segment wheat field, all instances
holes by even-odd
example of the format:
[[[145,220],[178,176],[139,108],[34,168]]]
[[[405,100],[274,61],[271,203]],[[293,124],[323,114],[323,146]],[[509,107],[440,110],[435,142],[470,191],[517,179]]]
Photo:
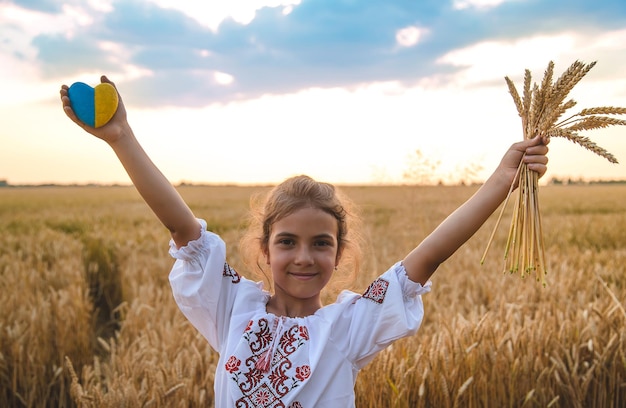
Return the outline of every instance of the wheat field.
[[[0,407],[212,407],[214,367],[218,358],[178,311],[170,292],[167,277],[173,261],[167,253],[169,236],[132,187],[37,187],[0,189]],[[547,270],[545,288],[535,280],[505,273],[502,256],[507,230],[498,230],[483,266],[479,264],[495,222],[495,216],[433,276],[433,291],[423,297],[427,315],[417,335],[394,343],[361,372],[356,387],[357,407],[622,407],[626,405],[626,184],[540,187]],[[477,188],[470,186],[411,187],[407,186],[351,187],[342,189],[361,206],[370,245],[361,273],[352,284],[352,289],[361,292],[373,278],[401,258]],[[263,187],[182,186],[178,189],[197,215],[207,220],[209,227],[223,236],[229,248],[231,264],[246,276],[236,248],[250,195]],[[340,288],[334,286],[325,296],[329,302]]]

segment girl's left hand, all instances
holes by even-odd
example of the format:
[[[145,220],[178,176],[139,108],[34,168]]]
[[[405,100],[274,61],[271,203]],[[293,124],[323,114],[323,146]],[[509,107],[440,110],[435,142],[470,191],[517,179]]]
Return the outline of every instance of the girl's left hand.
[[[515,181],[515,186],[517,186],[518,180],[514,180],[518,172],[518,168],[521,160],[526,163],[529,169],[538,173],[540,178],[547,172],[548,156],[547,158],[549,138],[543,138],[537,135],[537,137],[519,142],[512,145],[503,157],[499,167],[499,171],[505,179],[505,182],[509,185]]]
[[[546,173],[547,169],[548,159],[547,154],[549,150],[547,145],[550,141],[549,138],[543,138],[538,136],[530,141],[535,143],[526,148],[526,153],[523,158],[529,169],[538,173],[540,178]]]

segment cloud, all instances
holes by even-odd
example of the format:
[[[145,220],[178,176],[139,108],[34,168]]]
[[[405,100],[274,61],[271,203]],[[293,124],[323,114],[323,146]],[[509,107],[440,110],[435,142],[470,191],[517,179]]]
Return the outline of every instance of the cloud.
[[[206,2],[202,2],[195,0],[148,0],[160,7],[168,9],[174,9],[182,12],[204,26],[214,31],[218,31],[219,26],[224,19],[229,18],[241,24],[249,24],[256,16],[257,11],[265,7],[282,7],[282,13],[286,15],[293,11],[293,6],[299,4],[301,0],[239,0],[235,2],[216,1]]]
[[[308,88],[356,87],[365,83],[395,81],[411,85],[432,77],[455,73],[478,75],[484,80],[526,68],[530,57],[545,67],[549,54],[532,56],[532,52],[511,55],[506,46],[520,42],[546,41],[554,46],[546,48],[561,56],[563,48],[571,49],[572,44],[559,41],[576,41],[577,46],[590,44],[592,38],[622,27],[626,22],[626,4],[621,0],[602,1],[472,0],[445,2],[437,0],[373,0],[365,2],[349,0],[303,0],[299,3],[278,1],[254,2],[238,14],[220,10],[223,20],[209,19],[209,9],[201,9],[201,2],[159,0],[99,1],[47,1],[0,2],[0,8],[18,10],[23,13],[21,18],[0,17],[0,22],[13,30],[12,34],[3,34],[0,47],[12,50],[13,63],[35,64],[42,79],[70,81],[75,78],[106,73],[122,87],[127,100],[142,106],[200,106],[254,98],[267,94],[294,93]],[[46,26],[32,34],[32,25],[20,24],[24,15],[44,16],[60,24]],[[623,53],[623,46],[614,44],[603,49]],[[471,65],[475,67],[471,73],[464,69]],[[488,64],[487,60],[504,64]],[[524,48],[517,44],[512,49]]]
[[[400,29],[396,33],[396,42],[402,47],[412,47],[418,44],[423,37],[428,34],[428,29],[424,29],[416,26],[410,26]]]
[[[20,7],[29,10],[41,12],[52,13],[60,12],[63,7],[63,2],[52,0],[21,0],[19,1],[2,1],[2,3],[14,3]]]
[[[485,9],[496,7],[505,2],[507,0],[453,0],[453,8],[459,10],[470,8]]]

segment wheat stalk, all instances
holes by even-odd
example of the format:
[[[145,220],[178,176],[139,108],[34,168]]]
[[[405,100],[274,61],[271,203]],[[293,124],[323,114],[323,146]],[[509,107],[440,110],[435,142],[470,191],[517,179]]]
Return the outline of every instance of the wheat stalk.
[[[606,128],[612,126],[626,125],[626,121],[609,116],[626,114],[626,108],[610,106],[587,108],[563,120],[558,120],[577,103],[573,100],[566,100],[569,93],[580,80],[595,66],[596,62],[585,64],[577,60],[553,83],[554,63],[550,60],[540,85],[532,84],[532,76],[529,70],[525,69],[522,97],[518,92],[513,81],[508,77],[504,78],[522,122],[523,135],[524,139],[531,139],[537,136],[546,137],[563,137],[614,163],[619,162],[612,154],[588,138],[576,132]],[[518,273],[524,278],[534,272],[536,279],[545,286],[546,265],[542,226],[538,195],[538,174],[528,169],[525,163],[521,162],[511,188],[508,193],[480,263],[484,261],[516,182],[519,182],[517,203],[514,208],[511,223],[504,253],[505,265],[505,272]]]

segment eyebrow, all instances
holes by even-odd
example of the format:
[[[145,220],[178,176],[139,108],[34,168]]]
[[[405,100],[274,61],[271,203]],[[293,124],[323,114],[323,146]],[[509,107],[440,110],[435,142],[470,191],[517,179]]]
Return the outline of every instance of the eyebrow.
[[[336,236],[330,233],[324,233],[313,236],[313,239],[321,239],[323,238],[337,240]],[[280,232],[276,234],[277,239],[278,238],[282,238],[286,237],[291,238],[297,238],[298,236],[299,235],[293,233],[287,232]]]

